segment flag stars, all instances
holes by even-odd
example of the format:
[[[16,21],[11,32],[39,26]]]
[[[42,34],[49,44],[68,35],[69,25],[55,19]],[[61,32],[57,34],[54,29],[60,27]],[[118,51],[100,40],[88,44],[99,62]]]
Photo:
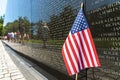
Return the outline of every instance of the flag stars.
[[[72,34],[78,32],[87,28],[88,26],[86,20],[84,16],[84,14],[80,13],[81,14],[77,14],[79,15],[77,16],[72,28],[71,31]]]

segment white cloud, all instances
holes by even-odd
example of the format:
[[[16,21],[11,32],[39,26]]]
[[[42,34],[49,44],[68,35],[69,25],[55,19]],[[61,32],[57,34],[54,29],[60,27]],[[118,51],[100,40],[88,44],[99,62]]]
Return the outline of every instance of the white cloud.
[[[4,13],[5,15],[5,13],[6,8],[7,0],[0,0],[0,15],[1,17]]]

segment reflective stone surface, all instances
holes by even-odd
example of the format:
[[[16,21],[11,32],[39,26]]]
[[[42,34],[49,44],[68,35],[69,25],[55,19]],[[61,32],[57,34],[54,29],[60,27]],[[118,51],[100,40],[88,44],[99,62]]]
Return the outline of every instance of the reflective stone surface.
[[[64,66],[64,62],[62,61],[61,50],[63,44],[65,40],[77,14],[81,4],[82,0],[9,0],[6,12],[5,21],[4,20],[6,27],[6,34],[9,32],[17,32],[22,23],[24,23],[26,27],[25,29],[26,35],[28,34],[30,38],[26,37],[23,43],[29,47],[31,45],[30,49],[34,52],[26,55],[33,57],[32,58],[37,60],[57,70],[59,69],[60,72],[64,72],[67,70],[62,66]],[[120,16],[119,11],[120,13],[120,1],[118,0],[84,0],[85,6],[84,4],[84,9],[87,20],[93,37],[101,63],[102,67],[93,69],[88,69],[87,75],[88,79],[89,80],[100,80],[119,80],[120,78],[120,72],[119,70],[120,64]],[[53,65],[50,65],[53,63],[48,63],[46,64],[47,60],[45,60],[48,56],[54,63],[57,61],[55,60],[60,61]],[[81,71],[83,72],[80,72],[79,78],[81,78],[85,75],[86,75],[85,71]],[[16,43],[20,42],[19,37]],[[59,63],[60,67],[55,68]],[[45,54],[49,54],[47,55],[45,57]],[[55,59],[53,58],[56,57]]]

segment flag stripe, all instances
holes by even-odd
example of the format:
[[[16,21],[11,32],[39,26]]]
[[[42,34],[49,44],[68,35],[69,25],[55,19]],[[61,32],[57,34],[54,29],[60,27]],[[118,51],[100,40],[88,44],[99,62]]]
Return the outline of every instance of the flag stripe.
[[[88,41],[89,49],[90,52],[93,65],[93,66],[97,65],[95,57],[94,53],[95,55],[93,47],[90,40],[93,38],[90,36],[92,34],[88,33],[89,29],[89,27],[85,32],[86,34],[85,35]]]
[[[83,67],[86,66],[86,60],[84,59],[84,55],[82,58],[83,52],[81,48],[79,37],[78,33],[79,34],[78,32],[76,35],[75,33],[75,39],[77,43],[78,46],[77,47],[79,50],[79,55],[81,62],[80,60],[81,66],[80,64],[81,68],[81,69],[85,68]],[[83,60],[84,60],[84,61],[83,62]],[[85,64],[84,65],[84,63],[85,63]]]
[[[78,45],[81,43],[77,42],[77,34],[75,34],[74,36],[73,34],[74,44],[75,45],[77,45],[73,48],[75,48],[77,53],[76,52],[79,62],[80,65],[79,66],[80,70],[84,67],[82,58],[80,54],[79,55],[80,51],[80,48],[76,48],[80,46]]]
[[[79,71],[77,62],[77,58],[73,48],[71,43],[70,36],[72,35],[69,35],[67,41],[68,39],[67,43],[68,45],[67,46],[69,50],[71,57],[72,60],[74,64],[76,72],[77,71],[78,72]]]
[[[78,61],[78,57],[77,56],[78,52],[75,47],[76,47],[76,46],[72,37],[72,36],[71,34],[68,38],[70,44],[70,48],[73,53],[73,55],[75,59],[75,65],[78,73],[79,71],[79,65],[80,65]],[[71,52],[71,54],[72,54],[72,53]]]
[[[76,72],[76,70],[73,60],[72,59],[72,55],[71,57],[70,52],[68,48],[68,43],[67,45],[68,41],[67,40],[65,44],[66,51],[68,55],[70,61],[72,65],[73,69],[74,72],[72,73]],[[68,38],[66,39],[68,40]]]
[[[88,38],[89,34],[87,34],[87,30],[89,29],[87,29],[83,31],[83,34],[86,45],[86,49],[88,49],[85,51],[89,51],[87,53],[89,60],[90,66],[93,67],[94,66],[94,62],[91,51],[92,49],[90,51],[90,47],[91,47],[89,43],[87,43],[91,40]]]
[[[66,55],[68,54],[64,55],[66,54],[63,54],[64,53],[64,49],[63,48],[62,53],[62,54],[64,61],[66,65],[67,70],[70,75],[72,75],[72,71],[71,70],[73,69],[70,69],[70,64],[66,58],[68,57]]]
[[[68,56],[68,54],[67,55],[66,48],[65,48],[65,43],[63,47],[63,55],[65,56],[65,60],[67,60],[65,62],[66,63],[66,66],[69,71],[69,75],[72,75],[72,73],[74,73],[74,71],[72,65]],[[68,64],[69,66],[67,66]],[[67,61],[67,62],[66,62]]]
[[[85,52],[88,59],[89,66],[88,67],[92,66],[92,64],[90,56],[90,52],[89,51],[87,41],[89,40],[86,40],[86,37],[84,33],[85,33],[86,29],[81,32],[82,36],[81,34],[82,40],[84,42],[82,42],[84,45]]]
[[[92,35],[88,35],[90,36],[90,40],[94,53],[96,60],[98,65],[95,66],[101,66],[100,63],[96,50],[92,37]],[[88,30],[88,34],[91,34],[90,30]]]
[[[82,59],[84,62],[83,61],[84,67],[84,68],[88,66],[85,54],[84,55],[85,52],[83,48],[82,41],[81,40],[80,33],[78,33],[78,37],[77,41],[80,42],[79,45],[80,50],[80,54],[82,58]]]
[[[86,60],[87,62],[87,67],[89,67],[90,66],[88,54],[87,56],[87,49],[86,45],[84,41],[83,35],[82,32],[84,31],[80,31],[80,39],[82,47],[83,52]]]

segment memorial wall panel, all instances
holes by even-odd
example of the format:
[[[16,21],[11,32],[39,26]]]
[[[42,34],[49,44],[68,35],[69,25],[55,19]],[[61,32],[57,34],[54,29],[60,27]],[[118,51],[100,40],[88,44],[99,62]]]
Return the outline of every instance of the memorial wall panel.
[[[90,28],[97,48],[100,60],[101,60],[101,64],[102,64],[101,68],[99,68],[97,73],[95,73],[95,77],[99,78],[101,80],[118,80],[120,79],[119,75],[120,77],[120,70],[119,72],[120,64],[119,66],[120,59],[119,61],[120,57],[120,48],[119,50],[120,46],[119,44],[120,38],[120,33],[119,35],[120,31],[119,29],[120,27],[120,13],[119,15],[120,9],[120,1],[117,0],[113,2],[114,1],[109,2],[109,4],[107,4],[102,0],[101,0],[103,5],[95,9],[91,10],[87,12],[87,16]],[[100,4],[99,2],[96,4]],[[93,7],[95,4],[94,2],[94,4]],[[100,75],[101,74],[103,75]]]
[[[119,43],[120,39],[119,37],[120,33],[119,29],[120,25],[120,13],[119,15],[120,9],[120,3],[118,0],[114,1],[110,0],[109,1],[101,0],[92,0],[92,4],[88,4],[91,2],[88,0],[86,0],[84,8],[86,15],[95,43],[99,56],[101,63],[102,66],[100,68],[96,68],[94,73],[94,76],[97,80],[107,80],[105,79],[112,80],[119,79],[120,73],[119,69],[120,65],[119,60],[120,55],[119,54],[120,49],[119,48],[120,44]],[[80,5],[81,1],[76,1],[78,0],[72,1],[66,1],[63,0],[59,1],[48,1],[45,6],[46,6],[43,12],[40,13],[43,14],[43,16],[39,17],[40,21],[46,22],[48,26],[50,31],[49,34],[49,39],[52,40],[52,41],[54,45],[52,47],[48,40],[47,48],[56,52],[55,50],[52,50],[56,47],[56,50],[61,51],[61,48],[64,41],[67,36],[70,29],[76,16],[79,9],[80,9]],[[89,79],[92,79],[93,76],[91,76],[92,74],[93,75],[92,73],[91,74],[89,77]],[[93,70],[87,70],[91,72],[92,72]],[[57,54],[62,54],[58,52],[57,52]],[[36,15],[35,13],[33,16]],[[46,17],[45,15],[46,13]],[[36,17],[35,19],[37,19]],[[55,46],[57,45],[57,47]],[[44,1],[43,2],[44,4]],[[44,8],[44,5],[43,6]],[[56,7],[53,7],[54,6]],[[33,11],[34,13],[34,10]]]
[[[14,2],[17,1],[15,5],[11,3],[12,8],[16,7],[13,11],[11,9],[11,13],[5,15],[9,18],[9,19],[15,17],[15,9],[16,9],[17,12],[15,22],[14,20],[11,28],[10,25],[12,24],[8,23],[6,26],[8,30],[7,32],[13,31],[18,31],[18,29],[21,25],[23,22],[25,25],[25,34],[29,34],[30,38],[29,40],[27,39],[25,40],[25,44],[28,48],[32,50],[32,52],[28,53],[27,52],[24,54],[32,58],[41,63],[46,65],[51,68],[56,70],[68,76],[61,54],[61,49],[64,42],[72,26],[76,16],[80,8],[80,5],[83,0],[25,0],[14,0]],[[120,28],[120,0],[84,0],[84,11],[91,31],[100,60],[101,64],[101,67],[88,69],[87,75],[88,79],[89,80],[120,80]],[[82,70],[79,75],[79,79],[85,80],[84,79],[86,76],[86,71]],[[67,78],[62,78],[62,77],[59,79],[63,80],[67,80]],[[16,4],[18,4],[17,8],[16,5]],[[13,15],[8,15],[11,14]],[[75,77],[74,75],[73,78]]]

